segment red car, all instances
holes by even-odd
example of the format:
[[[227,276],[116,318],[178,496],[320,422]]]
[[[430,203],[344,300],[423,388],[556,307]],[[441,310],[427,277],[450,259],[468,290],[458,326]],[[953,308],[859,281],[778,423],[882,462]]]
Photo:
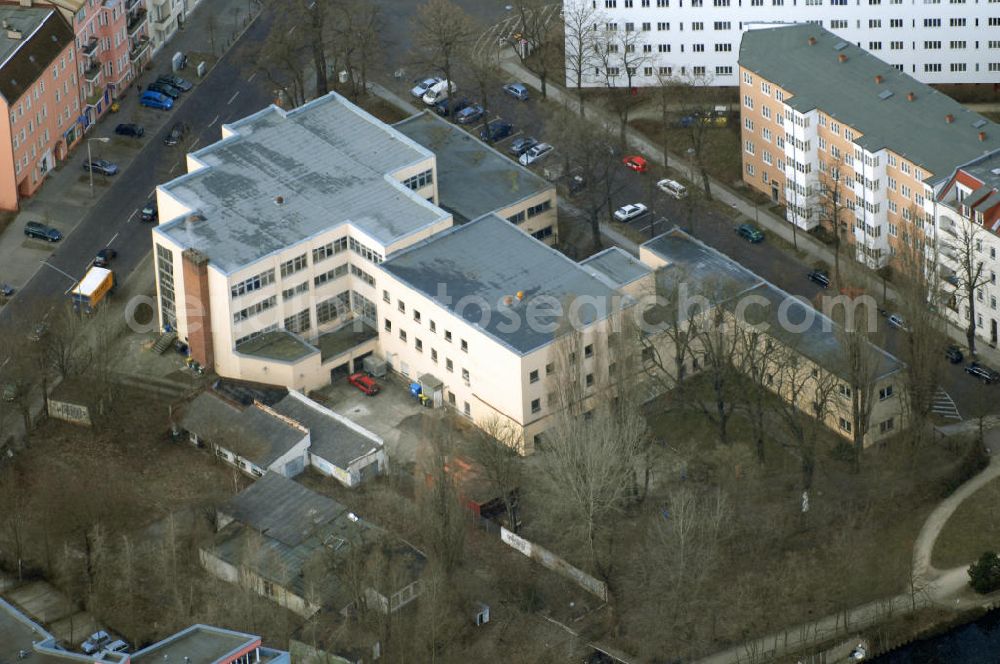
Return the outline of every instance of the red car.
[[[648,168],[647,160],[644,157],[636,155],[631,155],[623,158],[623,164],[628,168],[639,173],[645,173]]]
[[[348,378],[348,382],[369,396],[374,396],[379,392],[380,388],[376,381],[370,376],[361,372],[352,374]]]

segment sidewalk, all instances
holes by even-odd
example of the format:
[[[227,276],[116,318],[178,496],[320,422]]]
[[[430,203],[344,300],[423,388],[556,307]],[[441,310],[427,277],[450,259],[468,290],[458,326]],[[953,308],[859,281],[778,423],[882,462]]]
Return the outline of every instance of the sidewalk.
[[[804,255],[807,262],[821,262],[832,266],[835,260],[831,249],[811,235],[803,231],[792,232],[792,224],[766,210],[756,206],[726,185],[710,177],[713,197],[736,210],[750,221],[754,221],[766,230],[794,246]],[[882,279],[854,261],[847,254],[841,254],[841,270],[849,271],[880,300],[882,293]],[[509,49],[502,57],[501,68],[516,79],[537,90],[541,87],[538,77],[524,67]],[[626,131],[627,142],[650,160],[663,165],[663,152],[660,146],[629,126]],[[561,86],[549,80],[546,84],[548,97],[579,113],[579,100]],[[604,126],[617,132],[618,120],[594,104],[586,106],[586,116],[591,119],[599,119]],[[976,349],[979,359],[990,365],[1000,366],[1000,350],[989,347],[980,339]],[[685,175],[692,172],[692,164],[682,155],[669,152],[670,167]],[[948,336],[965,347],[965,330],[946,320]],[[885,289],[886,300],[896,300],[897,291],[887,282]],[[973,108],[995,107],[1000,108],[1000,104],[980,104],[969,106]]]
[[[172,121],[173,114],[139,107],[137,94],[132,90],[119,99],[120,109],[117,113],[108,112],[96,125],[92,126],[66,159],[49,172],[46,181],[33,198],[21,200],[21,209],[0,237],[0,282],[9,283],[18,290],[34,276],[43,262],[68,239],[52,244],[37,240],[27,240],[23,234],[24,223],[37,220],[59,229],[66,237],[100,200],[115,178],[127,178],[129,168],[147,142],[153,140],[161,128]],[[246,0],[213,0],[199,3],[184,27],[152,59],[150,71],[144,72],[139,81],[143,87],[161,74],[171,71],[171,56],[177,52],[209,54],[208,14],[215,15],[216,55],[209,61],[210,69],[231,43],[229,34],[241,34],[248,26]],[[95,174],[93,197],[90,190],[89,175],[81,166],[87,158],[87,139],[108,139],[108,142],[95,141],[90,144],[92,157],[107,159],[118,164],[120,172],[111,178]],[[114,135],[114,127],[120,123],[136,123],[145,126],[145,136],[139,139]],[[196,61],[193,57],[188,67],[180,74],[197,85]]]

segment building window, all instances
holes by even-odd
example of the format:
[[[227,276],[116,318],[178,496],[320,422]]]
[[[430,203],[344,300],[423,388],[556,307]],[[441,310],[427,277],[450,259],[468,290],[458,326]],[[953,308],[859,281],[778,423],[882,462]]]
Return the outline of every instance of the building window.
[[[231,287],[231,297],[235,298],[260,289],[273,283],[275,278],[274,270],[270,269],[240,282]]]
[[[400,329],[399,332],[399,339],[404,342],[408,341],[407,340],[407,334],[405,330]]]
[[[585,383],[586,387],[592,387],[594,384],[594,373],[590,373],[585,376]]]
[[[398,312],[405,313],[406,311],[405,303],[398,299],[397,304]]]
[[[388,333],[391,333],[392,329],[392,324],[390,320],[388,319],[384,319],[384,331]]]
[[[309,330],[311,326],[311,318],[309,309],[305,309],[294,315],[284,319],[284,328],[290,332],[299,333],[305,332]]]
[[[461,341],[460,339],[460,347],[462,351],[467,353],[468,351],[468,344],[466,340],[462,339]]]
[[[284,299],[289,299],[295,296],[309,291],[309,282],[305,281],[291,288],[283,290],[282,295]]]
[[[282,279],[304,269],[308,266],[307,257],[305,253],[290,260],[285,262],[280,265],[280,272]]]
[[[423,352],[423,344],[421,339],[417,338],[415,338],[415,348],[417,352]]]
[[[545,369],[547,377],[548,375],[552,375],[555,371],[555,364],[553,363],[547,363]]]
[[[438,354],[436,350],[432,348],[431,351],[430,358],[431,356],[431,361],[436,364],[438,361]]]
[[[893,393],[893,389],[892,385],[889,385],[879,390],[879,399],[883,400],[887,399],[891,397]]]
[[[463,368],[461,372],[462,378],[464,382],[467,386],[470,384],[470,373],[468,369]]]
[[[313,263],[315,264],[347,249],[348,243],[347,238],[344,237],[312,250]]]
[[[584,349],[584,357],[589,358],[593,357],[594,352],[593,348],[593,344],[587,344]]]
[[[469,403],[468,402],[464,402],[463,411],[464,415],[467,417],[471,418],[471,408]]]
[[[234,324],[248,319],[275,307],[277,300],[276,296],[271,296],[248,307],[238,311],[233,314]]]
[[[539,380],[539,374],[538,370],[532,370],[529,374],[529,382],[532,383],[537,383]]]
[[[850,421],[840,416],[839,421],[839,428],[845,432],[850,433],[852,428]]]
[[[405,186],[412,190],[417,190],[425,187],[433,183],[433,174],[432,170],[427,170],[403,181],[404,186]]]
[[[450,358],[446,358],[446,370],[449,372],[453,372],[453,362]]]
[[[317,319],[317,324],[322,325],[333,320],[349,310],[350,295],[349,291],[343,291],[337,295],[321,302],[316,305]],[[386,331],[391,331],[391,322],[386,318],[385,325]]]
[[[890,418],[880,423],[880,433],[884,434],[889,432],[894,429],[894,418]]]

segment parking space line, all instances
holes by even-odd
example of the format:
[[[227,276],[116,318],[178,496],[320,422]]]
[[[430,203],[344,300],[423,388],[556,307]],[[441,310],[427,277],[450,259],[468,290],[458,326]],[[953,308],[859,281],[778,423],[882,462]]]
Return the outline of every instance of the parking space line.
[[[189,151],[193,151],[196,147],[197,145],[200,141],[200,137],[196,138],[188,148]]]
[[[128,218],[126,223],[131,223],[132,221],[138,213],[140,209],[135,209],[132,213]]]
[[[237,98],[241,91],[237,90],[229,100],[226,105],[231,105],[233,101]]]
[[[220,118],[218,114],[208,125],[209,128],[215,125],[216,121],[217,123]]]
[[[118,236],[119,234],[117,231],[108,242],[105,246],[106,247],[110,246]]]
[[[255,77],[256,77],[257,73],[255,70],[249,77],[248,76],[247,82],[252,82]]]
[[[176,169],[178,167],[178,163],[176,161],[172,166],[169,171],[169,174],[173,174],[173,173]]]

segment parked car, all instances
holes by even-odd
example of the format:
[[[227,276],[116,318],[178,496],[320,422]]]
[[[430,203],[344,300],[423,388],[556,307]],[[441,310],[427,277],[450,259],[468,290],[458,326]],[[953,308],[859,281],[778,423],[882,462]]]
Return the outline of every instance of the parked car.
[[[140,211],[140,218],[142,221],[149,222],[157,221],[158,217],[158,207],[155,199],[151,199]]]
[[[628,204],[615,211],[613,216],[618,222],[626,223],[645,214],[648,210],[647,206],[641,203],[637,203],[633,204]]]
[[[985,384],[989,385],[1000,380],[1000,373],[977,362],[972,362],[965,367],[965,372],[974,377],[980,380]]]
[[[164,145],[171,146],[178,145],[183,139],[187,131],[187,126],[182,122],[175,122],[163,140]]]
[[[104,647],[102,651],[103,654],[109,654],[126,653],[129,648],[128,643],[123,640],[120,639],[113,641]]]
[[[350,375],[348,378],[349,383],[363,392],[368,396],[373,396],[379,392],[380,388],[374,378],[364,373],[359,372]]]
[[[535,146],[539,143],[534,137],[521,136],[513,140],[508,150],[509,153],[519,157]]]
[[[764,233],[758,228],[752,224],[741,224],[736,228],[736,232],[751,244],[762,242],[764,239]]]
[[[15,292],[15,288],[6,283],[0,283],[0,296],[7,297],[11,297]]]
[[[108,267],[112,260],[116,258],[117,254],[116,250],[109,247],[105,247],[96,254],[93,264],[96,267]]]
[[[513,126],[511,123],[499,119],[489,122],[480,132],[480,137],[483,141],[490,142],[497,142],[509,136],[513,133]]]
[[[515,82],[516,83],[510,83],[503,86],[503,90],[508,94],[520,101],[527,101],[529,98],[529,92],[524,84]]]
[[[827,274],[821,270],[813,270],[807,274],[807,278],[823,288],[828,288],[830,284],[830,280]]]
[[[959,364],[964,360],[964,356],[960,348],[955,345],[949,345],[945,351],[946,358],[953,364]]]
[[[640,173],[645,173],[648,169],[648,162],[644,157],[637,155],[630,155],[624,157],[622,161],[625,166],[631,170]]]
[[[118,166],[112,162],[102,159],[95,159],[89,162],[85,161],[83,165],[84,170],[108,176],[112,176],[118,173]]]
[[[484,108],[478,104],[473,104],[461,110],[454,113],[455,121],[459,124],[472,124],[479,121],[485,114]]]
[[[24,233],[26,236],[44,240],[51,242],[56,242],[62,239],[62,233],[56,229],[39,222],[30,221],[25,224]]]
[[[679,200],[685,198],[688,194],[686,187],[674,180],[670,179],[661,179],[655,185],[663,192]]]
[[[157,78],[157,82],[162,82],[171,86],[183,92],[190,91],[193,87],[192,83],[181,77],[171,74],[163,74]]]
[[[116,126],[115,131],[117,135],[129,136],[137,138],[141,138],[144,134],[144,128],[140,125],[129,123],[121,123]]]
[[[555,149],[552,145],[545,143],[540,143],[532,147],[519,157],[519,163],[524,166],[527,166],[542,160],[552,153]]]
[[[156,91],[148,90],[140,96],[140,105],[151,108],[162,110],[170,110],[173,105],[173,100],[169,97]]]
[[[581,175],[574,175],[569,179],[568,190],[571,196],[581,192],[586,188],[586,179]]]
[[[447,98],[435,104],[433,108],[437,114],[444,117],[455,114],[472,104],[472,101],[466,98],[463,98],[449,102]]]
[[[898,314],[890,314],[887,319],[889,325],[894,328],[904,331],[909,331],[904,319]]]
[[[453,82],[449,82],[442,80],[429,87],[421,99],[427,106],[433,106],[446,99],[457,91],[457,85]]]
[[[181,91],[173,86],[159,81],[156,81],[146,86],[147,91],[153,91],[158,92],[174,100],[178,98],[181,94]]]
[[[5,402],[14,402],[18,396],[18,392],[16,384],[12,383],[5,383],[2,387],[2,400]]]
[[[411,90],[411,95],[416,98],[422,98],[429,88],[442,81],[441,77],[429,77],[422,80],[419,80]]]
[[[96,653],[111,641],[110,635],[103,629],[92,634],[81,646],[81,650],[88,655],[92,655]]]

